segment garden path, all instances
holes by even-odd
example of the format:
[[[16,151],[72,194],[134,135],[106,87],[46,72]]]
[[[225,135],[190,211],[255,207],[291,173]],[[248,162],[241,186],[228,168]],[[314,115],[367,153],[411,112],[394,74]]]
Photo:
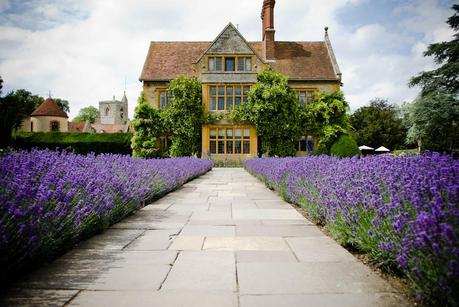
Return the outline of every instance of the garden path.
[[[9,305],[104,306],[200,306],[280,307],[313,306],[402,306],[408,303],[392,287],[333,240],[326,236],[293,208],[243,169],[233,168],[223,169],[217,168],[138,211],[102,234],[83,242],[70,252],[15,284],[3,302]]]

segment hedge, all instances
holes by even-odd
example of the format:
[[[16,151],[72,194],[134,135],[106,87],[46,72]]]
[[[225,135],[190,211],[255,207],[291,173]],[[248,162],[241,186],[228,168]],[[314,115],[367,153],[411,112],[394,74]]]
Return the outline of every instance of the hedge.
[[[13,147],[23,149],[27,149],[29,150],[33,148],[44,149],[49,149],[53,150],[57,148],[71,150],[79,154],[87,154],[91,152],[97,153],[108,153],[130,155],[132,154],[131,145],[132,133],[92,133],[70,132],[19,132],[13,138]]]

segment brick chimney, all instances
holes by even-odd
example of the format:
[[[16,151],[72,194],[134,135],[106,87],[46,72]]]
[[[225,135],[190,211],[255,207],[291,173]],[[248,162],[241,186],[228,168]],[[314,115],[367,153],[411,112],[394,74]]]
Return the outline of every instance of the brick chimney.
[[[275,60],[275,40],[274,17],[274,12],[275,0],[264,0],[262,10],[261,12],[262,26],[263,55],[266,60]]]

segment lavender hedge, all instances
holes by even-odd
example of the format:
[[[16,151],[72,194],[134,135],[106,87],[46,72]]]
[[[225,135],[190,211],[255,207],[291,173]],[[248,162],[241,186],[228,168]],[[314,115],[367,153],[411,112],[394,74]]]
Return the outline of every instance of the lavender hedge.
[[[247,170],[264,181],[271,187],[277,190],[289,201],[303,206],[315,222],[326,226],[333,237],[343,244],[354,246],[365,252],[378,264],[387,268],[398,269],[406,275],[418,299],[422,299],[432,304],[455,306],[459,304],[459,161],[449,156],[437,154],[427,154],[414,157],[394,157],[389,155],[342,159],[326,156],[298,158],[272,158],[248,160],[245,165]]]
[[[0,279],[5,280],[17,271],[50,259],[83,238],[87,237],[106,228],[142,206],[146,202],[178,187],[187,181],[204,173],[212,168],[211,162],[194,158],[156,159],[147,160],[109,154],[83,156],[67,152],[58,152],[46,150],[14,151],[0,157]]]

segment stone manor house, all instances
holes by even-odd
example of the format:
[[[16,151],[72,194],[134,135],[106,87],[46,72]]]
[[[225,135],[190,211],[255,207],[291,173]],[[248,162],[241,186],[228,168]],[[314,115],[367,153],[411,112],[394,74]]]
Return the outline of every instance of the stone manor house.
[[[261,13],[262,27],[262,41],[248,42],[230,22],[212,42],[184,41],[180,42],[160,41],[151,42],[140,78],[143,83],[143,91],[147,102],[156,108],[165,108],[171,100],[167,92],[168,82],[181,75],[196,76],[202,83],[203,106],[206,112],[224,112],[246,102],[249,89],[256,81],[257,73],[268,66],[288,77],[290,87],[296,92],[300,104],[312,103],[313,94],[322,92],[329,93],[340,90],[341,74],[328,35],[326,27],[324,41],[275,41],[274,14],[275,0],[264,0]],[[202,125],[202,149],[203,155],[210,153],[215,159],[243,159],[256,156],[258,149],[258,140],[255,128],[249,124],[235,124],[225,119],[210,125]],[[308,130],[298,143],[298,155],[303,155],[315,149],[316,143]],[[162,146],[167,146],[167,139],[162,138]]]

